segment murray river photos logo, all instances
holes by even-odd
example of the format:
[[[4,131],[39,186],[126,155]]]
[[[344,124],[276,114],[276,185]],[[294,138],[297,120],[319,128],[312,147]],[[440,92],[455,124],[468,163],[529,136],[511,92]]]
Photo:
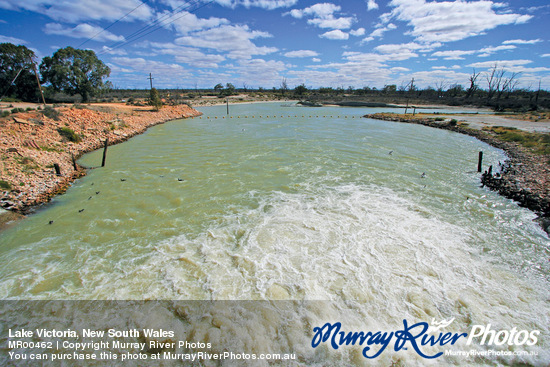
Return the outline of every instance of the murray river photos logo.
[[[523,330],[518,331],[515,327],[510,330],[493,330],[490,324],[484,325],[474,325],[469,333],[455,333],[439,331],[450,325],[454,319],[437,322],[433,318],[431,326],[426,322],[420,322],[410,325],[405,318],[403,322],[403,329],[389,332],[375,331],[346,332],[341,330],[342,326],[340,322],[332,323],[327,323],[321,327],[315,327],[311,344],[314,349],[322,343],[326,343],[336,350],[345,345],[358,345],[363,346],[362,355],[366,358],[372,359],[381,355],[392,343],[394,351],[406,350],[410,347],[421,357],[429,359],[440,357],[444,352],[439,352],[433,355],[429,355],[423,352],[423,347],[427,347],[453,345],[462,338],[466,339],[466,345],[470,345],[474,342],[479,342],[480,345],[531,345],[536,345],[540,330],[529,331]],[[373,347],[377,349],[371,351]]]

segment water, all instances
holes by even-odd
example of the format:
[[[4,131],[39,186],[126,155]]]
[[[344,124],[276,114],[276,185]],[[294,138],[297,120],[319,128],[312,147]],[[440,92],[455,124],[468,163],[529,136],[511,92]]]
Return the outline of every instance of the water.
[[[502,328],[537,329],[547,336],[549,332],[549,241],[544,232],[533,222],[534,214],[479,186],[477,152],[483,149],[486,166],[506,159],[502,152],[470,137],[417,125],[387,122],[358,118],[377,109],[333,107],[313,108],[283,108],[277,103],[231,105],[231,118],[226,117],[226,106],[202,108],[203,118],[169,122],[108,150],[107,167],[94,169],[50,205],[0,235],[0,299],[59,299],[328,300],[352,310],[351,315],[335,307],[327,312],[334,318],[340,317],[378,329],[401,323],[404,318],[426,321],[456,317],[457,331],[478,323]],[[98,167],[102,151],[85,155],[79,163]],[[533,361],[550,360],[547,340],[534,347],[541,354]],[[343,358],[353,364],[353,355],[326,352],[326,358]],[[296,333],[307,333],[302,324]],[[412,351],[406,359],[416,361]]]

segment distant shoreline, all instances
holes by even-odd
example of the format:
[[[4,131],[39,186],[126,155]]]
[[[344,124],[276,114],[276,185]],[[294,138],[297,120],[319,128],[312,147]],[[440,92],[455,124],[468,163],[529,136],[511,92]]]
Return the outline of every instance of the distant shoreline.
[[[472,136],[494,147],[504,150],[509,158],[505,163],[500,173],[495,167],[494,174],[488,170],[481,174],[481,184],[505,197],[516,201],[520,206],[528,208],[538,216],[537,220],[543,229],[550,235],[550,164],[547,157],[534,154],[515,143],[500,140],[497,136],[479,129],[474,129],[458,124],[451,124],[448,118],[438,122],[433,118],[422,115],[418,116],[387,113],[366,114],[362,117],[380,120],[419,124],[431,127],[448,130]],[[468,121],[466,117],[466,126]]]

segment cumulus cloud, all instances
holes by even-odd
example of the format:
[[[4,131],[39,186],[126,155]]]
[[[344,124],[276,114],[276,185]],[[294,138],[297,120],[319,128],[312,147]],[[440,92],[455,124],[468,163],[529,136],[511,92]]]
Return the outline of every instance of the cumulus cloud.
[[[167,28],[173,28],[180,35],[184,35],[190,32],[209,28],[213,28],[230,23],[228,19],[214,17],[206,18],[198,18],[195,14],[183,11],[178,12],[176,17],[174,12],[170,12],[166,11],[161,13],[156,14],[156,18],[159,23],[158,24]]]
[[[316,51],[308,50],[299,50],[295,51],[291,51],[284,54],[284,56],[291,58],[301,58],[318,56],[319,55]]]
[[[76,23],[86,20],[107,20],[114,21],[122,17],[131,12],[124,20],[129,21],[150,19],[153,15],[153,10],[147,5],[138,0],[35,0],[31,1],[11,0],[0,1],[0,8],[11,10],[25,10],[43,14],[55,20]]]
[[[45,25],[43,30],[45,34],[54,35],[60,35],[75,38],[92,38],[96,41],[112,41],[116,42],[124,40],[124,37],[115,35],[112,33],[104,30],[103,28],[86,24],[87,23],[80,24],[72,28],[68,28],[64,27],[60,24],[56,23],[49,23]]]
[[[356,36],[363,36],[365,33],[365,29],[363,28],[358,28],[357,30],[353,30],[349,32],[351,35]]]
[[[435,41],[444,42],[456,41],[482,34],[486,31],[502,25],[525,23],[531,19],[532,15],[523,15],[505,11],[498,12],[494,10],[502,8],[503,4],[485,0],[470,2],[461,1],[429,2],[425,0],[392,0],[389,5],[395,8],[383,21],[392,18],[406,22],[412,27],[411,33],[419,42],[431,42]]]
[[[333,13],[339,12],[342,7],[329,3],[319,3],[304,9],[293,9],[288,14],[295,18],[300,19],[305,17],[309,17],[312,19],[308,19],[308,23],[322,28],[339,29],[349,29],[356,20],[352,17],[335,17]]]
[[[471,50],[450,50],[448,51],[439,51],[432,54],[433,57],[442,57],[446,60],[461,60],[465,58],[463,56],[474,54],[477,51]]]
[[[189,46],[212,49],[221,52],[226,52],[228,58],[237,59],[249,59],[254,55],[266,55],[278,51],[278,49],[273,47],[257,47],[251,40],[257,38],[271,37],[270,33],[258,31],[251,31],[248,26],[228,25],[224,25],[219,27],[191,33],[191,34],[176,39],[176,44],[184,46]]]
[[[336,30],[328,31],[318,37],[334,40],[346,40],[349,38],[349,34],[341,31],[342,30],[337,29]]]
[[[236,8],[238,6],[243,6],[247,8],[253,7],[257,7],[269,10],[272,10],[278,8],[289,7],[295,5],[299,0],[215,0],[218,4],[232,8]]]
[[[367,10],[373,10],[378,9],[378,5],[375,0],[368,0],[367,3]]]

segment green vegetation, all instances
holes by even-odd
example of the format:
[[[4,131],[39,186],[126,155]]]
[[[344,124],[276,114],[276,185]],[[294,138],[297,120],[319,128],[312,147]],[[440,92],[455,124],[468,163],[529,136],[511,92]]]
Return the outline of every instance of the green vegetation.
[[[69,141],[78,143],[82,140],[80,136],[76,134],[73,130],[67,127],[59,127],[58,130],[59,134],[65,138]]]
[[[3,112],[2,110],[1,117],[6,117],[10,115],[10,111],[6,110],[4,110]]]
[[[22,172],[31,174],[34,173],[34,170],[38,169],[39,165],[35,162],[33,158],[29,157],[15,157],[16,161],[20,164],[24,166],[22,170]]]
[[[22,108],[13,108],[11,111],[12,114],[21,112],[25,112],[26,111]]]
[[[110,75],[110,68],[98,59],[94,51],[88,50],[75,49],[69,46],[65,48],[57,50],[52,57],[45,57],[40,65],[40,70],[44,83],[49,83],[54,91],[58,92],[61,91],[71,95],[79,94],[82,98],[82,102],[87,102],[90,96],[98,94],[100,90],[107,86],[102,79]]]
[[[550,134],[538,133],[531,133],[511,127],[496,126],[492,127],[484,128],[484,130],[494,132],[502,141],[515,142],[527,148],[530,148],[535,153],[543,155],[550,155]]]
[[[43,115],[56,121],[59,121],[59,117],[61,116],[61,113],[57,110],[49,106],[47,106],[41,111]]]
[[[0,189],[5,190],[11,190],[12,188],[11,184],[9,182],[2,180],[0,180]]]
[[[26,47],[21,45],[16,45],[9,43],[0,43],[0,95],[5,96],[10,98],[3,98],[3,102],[13,102],[21,100],[36,102],[39,92],[36,77],[34,73],[34,65],[32,61],[36,56],[34,52]]]
[[[150,92],[149,104],[153,107],[155,111],[159,111],[162,108],[163,104],[159,94],[156,88],[152,88]]]

